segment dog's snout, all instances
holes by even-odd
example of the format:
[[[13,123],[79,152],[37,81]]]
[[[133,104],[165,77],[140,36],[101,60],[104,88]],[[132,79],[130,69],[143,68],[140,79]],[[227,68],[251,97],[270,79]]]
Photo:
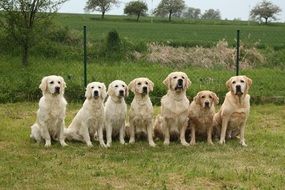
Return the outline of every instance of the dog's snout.
[[[96,98],[99,94],[99,91],[97,90],[94,91],[94,95]]]
[[[147,93],[147,89],[148,90],[146,86],[143,87],[143,92],[146,93]]]
[[[120,90],[119,93],[120,96],[124,96],[124,90]]]
[[[55,92],[58,93],[60,92],[60,87],[55,87]]]
[[[183,80],[181,79],[179,79],[178,82],[179,85],[183,85]]]
[[[236,89],[237,91],[241,91],[241,86],[240,85],[236,85]]]
[[[206,101],[205,104],[206,107],[209,107],[210,106],[210,102]]]

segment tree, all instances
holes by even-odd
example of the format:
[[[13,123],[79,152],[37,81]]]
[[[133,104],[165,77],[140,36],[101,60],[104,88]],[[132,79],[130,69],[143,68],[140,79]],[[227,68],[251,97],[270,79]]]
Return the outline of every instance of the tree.
[[[183,17],[191,19],[199,19],[201,15],[201,10],[198,8],[189,7],[183,14]]]
[[[185,8],[185,4],[184,0],[161,0],[161,1],[155,11],[155,14],[159,16],[166,16],[168,13],[169,17],[169,20],[170,22],[173,14],[177,14],[177,15],[181,14],[184,8]]]
[[[102,13],[101,15],[101,19],[104,19],[105,13],[111,9],[112,5],[118,4],[118,1],[116,0],[88,0],[86,4],[85,9],[87,11],[97,11]]]
[[[209,9],[208,11],[207,9],[201,17],[203,19],[219,20],[221,19],[221,15],[219,10]]]
[[[53,13],[57,12],[60,5],[68,0],[0,0],[0,10],[2,10],[1,15],[4,19],[0,19],[0,23],[3,27],[6,33],[21,47],[22,51],[22,62],[24,66],[28,64],[30,48],[35,44],[37,40],[37,36],[40,36],[41,32],[48,27]]]
[[[130,15],[137,15],[137,21],[139,21],[140,16],[142,16],[146,15],[146,11],[148,10],[147,4],[143,2],[139,1],[132,1],[128,3],[124,9],[124,13]]]
[[[274,16],[276,15],[282,11],[281,8],[268,1],[265,0],[255,6],[250,12],[250,15],[253,19],[262,21],[262,17],[264,19],[266,24],[267,24],[269,19],[271,18],[272,20],[276,20],[278,19]]]

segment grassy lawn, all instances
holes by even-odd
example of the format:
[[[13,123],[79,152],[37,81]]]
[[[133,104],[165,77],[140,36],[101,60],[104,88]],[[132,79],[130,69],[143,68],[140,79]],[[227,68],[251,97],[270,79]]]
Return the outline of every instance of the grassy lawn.
[[[122,146],[117,142],[109,149],[99,148],[98,143],[92,148],[87,148],[84,144],[76,143],[69,143],[69,147],[63,149],[56,143],[49,149],[45,149],[43,144],[38,145],[29,139],[30,127],[35,120],[35,115],[37,108],[37,103],[0,104],[0,115],[1,119],[0,128],[0,189],[122,189],[227,189],[284,189],[285,179],[285,111],[284,106],[278,106],[269,104],[253,106],[246,131],[247,148],[242,148],[236,140],[230,141],[224,146],[217,145],[209,146],[203,142],[199,142],[197,146],[186,148],[177,143],[173,143],[168,147],[164,147],[160,141],[157,148],[150,148],[146,142],[140,142],[133,145]],[[77,104],[69,104],[66,121],[67,125],[71,122],[72,118],[81,105]]]

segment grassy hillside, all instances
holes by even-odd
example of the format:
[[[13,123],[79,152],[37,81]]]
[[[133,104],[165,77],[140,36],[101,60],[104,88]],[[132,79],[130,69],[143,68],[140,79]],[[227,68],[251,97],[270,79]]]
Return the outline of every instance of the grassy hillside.
[[[1,119],[0,128],[0,146],[1,150],[0,163],[0,189],[284,189],[285,177],[284,165],[285,159],[284,149],[285,131],[284,106],[267,105],[263,106],[253,106],[250,115],[246,131],[247,148],[240,147],[237,140],[227,141],[226,145],[218,145],[216,141],[213,147],[200,140],[195,147],[183,147],[178,143],[173,143],[168,147],[163,146],[161,142],[157,142],[158,146],[151,149],[146,142],[139,142],[133,145],[122,146],[116,141],[110,149],[99,148],[98,142],[93,148],[88,148],[82,143],[69,142],[69,147],[63,148],[57,143],[49,149],[45,149],[43,144],[38,145],[29,139],[30,127],[35,120],[35,114],[37,107],[37,103],[20,103],[15,104],[0,104],[0,115]],[[81,105],[77,104],[68,105],[66,122],[67,126]]]

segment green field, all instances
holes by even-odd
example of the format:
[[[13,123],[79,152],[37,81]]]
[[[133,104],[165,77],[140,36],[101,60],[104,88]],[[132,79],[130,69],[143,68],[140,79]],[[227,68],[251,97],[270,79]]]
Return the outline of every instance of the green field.
[[[88,148],[85,144],[70,142],[68,147],[62,149],[58,143],[52,145],[51,149],[45,149],[43,144],[39,145],[29,139],[30,127],[34,122],[38,103],[18,103],[16,104],[0,104],[0,115],[1,119],[0,128],[0,147],[1,151],[0,162],[0,189],[284,189],[285,177],[284,165],[285,161],[284,143],[285,139],[285,111],[284,106],[278,106],[269,104],[260,106],[253,106],[250,115],[246,131],[246,138],[248,147],[244,148],[239,145],[237,140],[228,141],[226,145],[218,145],[216,141],[214,146],[210,146],[200,140],[195,147],[183,147],[178,143],[173,143],[168,147],[163,146],[162,142],[157,142],[158,146],[150,149],[147,142],[139,142],[133,145],[122,146],[116,141],[110,149],[99,148],[98,142],[93,148]],[[66,123],[68,125],[81,105],[77,104],[68,104]]]

